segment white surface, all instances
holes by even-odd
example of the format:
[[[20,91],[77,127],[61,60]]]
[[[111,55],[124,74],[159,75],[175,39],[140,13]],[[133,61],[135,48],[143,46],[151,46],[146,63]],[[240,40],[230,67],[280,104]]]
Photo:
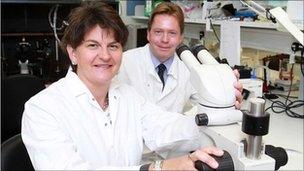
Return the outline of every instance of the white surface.
[[[239,65],[240,65],[241,48],[240,35],[240,25],[238,22],[228,21],[223,21],[221,25],[221,35],[220,40],[221,38],[220,45],[220,57],[221,59],[226,58],[230,66]]]
[[[300,14],[304,14],[304,1],[294,0],[289,0],[287,3],[287,13],[292,22],[296,24],[298,27],[303,29],[304,25],[304,15],[298,15]]]
[[[273,113],[271,110],[267,110],[270,114],[270,118],[269,133],[263,138],[266,144],[270,144],[277,147],[281,147],[289,150],[287,151],[289,159],[288,163],[284,166],[279,169],[281,170],[304,170],[303,165],[303,159],[304,161],[303,154],[303,119],[298,119],[292,118],[288,116],[284,113],[278,114]],[[298,113],[303,113],[304,111],[303,107],[295,110]],[[268,100],[265,107],[267,108],[271,104]]]
[[[286,30],[291,34],[303,45],[304,43],[303,32],[293,23],[292,22],[289,18],[287,14],[282,8],[278,7],[277,8],[271,9],[270,12],[276,19],[279,23],[283,25]]]

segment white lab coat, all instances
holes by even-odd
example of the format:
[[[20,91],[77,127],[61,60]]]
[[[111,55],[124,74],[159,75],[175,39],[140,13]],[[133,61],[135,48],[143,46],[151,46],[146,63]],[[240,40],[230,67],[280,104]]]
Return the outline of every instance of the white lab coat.
[[[118,76],[119,81],[126,83],[134,87],[138,93],[142,95],[146,99],[151,102],[161,107],[165,110],[172,112],[183,113],[185,105],[189,102],[189,99],[192,103],[196,103],[198,96],[196,92],[190,82],[190,73],[184,63],[180,60],[176,54],[175,55],[173,61],[169,70],[168,75],[165,86],[162,92],[162,83],[160,79],[155,70],[154,66],[152,62],[150,49],[148,44],[143,47],[132,49],[127,51],[123,53],[122,64],[119,71]]]
[[[193,118],[188,117],[174,113],[165,112],[156,106],[146,102],[146,100],[136,93],[132,87],[113,81],[109,91],[109,104],[108,111],[103,111],[87,88],[74,72],[69,71],[66,77],[49,86],[49,87],[36,95],[26,102],[22,120],[22,138],[29,154],[31,160],[35,169],[40,170],[53,170],[57,169],[61,170],[65,169],[70,170],[90,170],[94,169],[117,170],[127,169],[138,170],[141,158],[143,146],[143,138],[149,148],[156,151],[164,151],[170,148],[180,147],[181,151],[193,150],[199,147],[197,138],[199,134]],[[184,142],[184,146],[180,145]]]

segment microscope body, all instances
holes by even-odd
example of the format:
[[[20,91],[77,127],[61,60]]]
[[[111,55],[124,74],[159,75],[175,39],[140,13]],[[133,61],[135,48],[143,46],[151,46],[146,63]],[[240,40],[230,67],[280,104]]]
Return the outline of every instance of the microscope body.
[[[200,96],[198,102],[199,104],[197,114],[195,118],[197,125],[201,126],[201,142],[202,146],[215,146],[220,148],[229,153],[231,157],[228,157],[219,162],[220,166],[222,165],[223,170],[276,170],[287,163],[287,153],[281,148],[274,153],[276,154],[270,154],[265,147],[262,141],[262,136],[268,134],[269,120],[269,114],[264,112],[265,103],[264,99],[254,98],[250,100],[251,106],[249,111],[245,112],[235,109],[235,90],[233,83],[237,81],[232,69],[227,64],[219,64],[202,45],[194,47],[191,52],[187,45],[182,44],[177,47],[176,51],[181,60],[185,63],[190,72],[191,76],[190,80],[195,89]],[[205,164],[201,162],[196,168],[199,170],[204,170]],[[227,162],[232,162],[234,167],[226,167]],[[242,125],[238,123],[242,121]]]
[[[219,64],[204,47],[200,46],[193,47],[194,56],[188,47],[184,45],[180,45],[177,49],[177,53],[180,58],[185,64],[190,72],[190,81],[199,96],[198,99],[197,113],[204,113],[206,116],[206,125],[224,125],[239,122],[242,118],[242,114],[240,110],[235,109],[234,103],[236,99],[235,94],[235,89],[233,85],[237,80],[234,74],[232,69],[226,64]],[[197,60],[195,56],[197,56]]]
[[[222,125],[234,123],[240,121],[242,115],[241,111],[237,110],[234,105],[235,101],[235,89],[233,83],[237,81],[233,72],[229,66],[225,64],[203,64],[205,65],[200,65],[190,68],[190,80],[196,91],[198,92],[199,96],[197,109],[197,113],[204,113],[208,115],[208,125]]]

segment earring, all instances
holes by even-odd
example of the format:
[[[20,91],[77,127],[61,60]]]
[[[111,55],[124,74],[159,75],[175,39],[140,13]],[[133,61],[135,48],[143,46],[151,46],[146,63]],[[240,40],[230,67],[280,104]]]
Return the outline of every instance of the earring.
[[[72,65],[76,65],[77,63],[73,61],[71,61]]]

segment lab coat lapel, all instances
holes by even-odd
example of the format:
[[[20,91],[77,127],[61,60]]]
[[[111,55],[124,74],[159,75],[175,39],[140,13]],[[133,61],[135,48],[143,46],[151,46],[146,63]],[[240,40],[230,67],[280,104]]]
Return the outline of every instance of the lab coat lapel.
[[[113,123],[112,123],[114,127],[116,125],[117,113],[119,111],[117,111],[119,107],[119,95],[115,89],[116,89],[119,83],[116,76],[112,80],[109,91],[109,106],[111,118]]]
[[[159,97],[158,101],[162,100],[165,96],[169,95],[175,88],[177,85],[177,80],[171,76],[170,75],[167,79],[166,84],[162,93],[161,94],[160,99]]]
[[[161,95],[158,100],[159,101],[161,100],[168,95],[176,88],[177,84],[177,71],[178,71],[177,69],[178,65],[177,60],[177,56],[175,55],[172,63],[170,68],[168,72],[168,78],[167,78],[165,86],[163,92],[162,91]]]
[[[151,53],[149,48],[149,44],[145,46],[144,67],[146,67],[146,69],[147,73],[143,73],[143,74],[147,74],[145,77],[145,85],[148,85],[146,90],[150,92],[146,92],[150,95],[147,97],[152,97],[152,99],[148,99],[154,102],[157,102],[161,96],[162,92],[161,93],[162,83],[156,71],[155,72],[155,67],[153,64],[151,57]]]
[[[156,80],[160,82],[161,84],[161,81],[158,75],[155,70],[155,66],[153,64],[150,50],[148,45],[145,46],[145,62],[148,72],[148,74]]]

